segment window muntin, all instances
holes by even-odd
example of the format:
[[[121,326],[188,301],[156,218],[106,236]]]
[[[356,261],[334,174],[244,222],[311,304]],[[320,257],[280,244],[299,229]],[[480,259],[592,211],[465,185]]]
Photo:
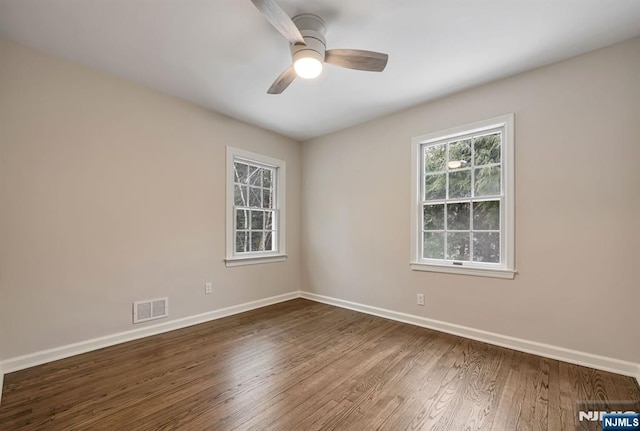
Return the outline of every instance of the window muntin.
[[[412,252],[411,268],[415,270],[465,274],[504,278],[514,278],[514,161],[513,114],[503,116],[418,137],[412,139]]]

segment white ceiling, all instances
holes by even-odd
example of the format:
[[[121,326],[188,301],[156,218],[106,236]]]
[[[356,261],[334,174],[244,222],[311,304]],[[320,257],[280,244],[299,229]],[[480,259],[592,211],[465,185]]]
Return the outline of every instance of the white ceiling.
[[[298,79],[281,95],[267,95],[266,91],[272,82],[291,62],[287,42],[259,13],[249,0],[0,0],[0,35],[45,51],[137,82],[230,116],[300,140],[304,140],[375,118],[466,88],[514,74],[640,35],[640,0],[280,0],[279,4],[291,16],[303,12],[319,14],[327,23],[327,48],[367,49],[389,53],[388,69],[381,73],[358,72],[327,65],[321,77],[312,81]]]

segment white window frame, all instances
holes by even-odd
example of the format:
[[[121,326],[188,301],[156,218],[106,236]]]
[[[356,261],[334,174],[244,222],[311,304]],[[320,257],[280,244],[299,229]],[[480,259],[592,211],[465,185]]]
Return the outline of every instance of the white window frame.
[[[411,205],[411,257],[410,266],[413,270],[512,279],[515,277],[515,221],[514,130],[514,113],[506,115],[412,138],[412,163],[411,188],[412,192]],[[435,142],[473,133],[477,133],[499,127],[504,128],[503,139],[501,144],[502,156],[502,184],[503,190],[501,210],[501,263],[463,262],[462,264],[432,259],[423,259],[420,248],[422,243],[422,192],[423,146]]]
[[[285,161],[233,147],[227,145],[226,154],[226,253],[225,263],[227,267],[231,267],[254,264],[260,264],[287,260],[286,247],[286,165]],[[274,240],[276,244],[276,250],[268,251],[236,253],[235,248],[235,229],[234,174],[234,165],[235,161],[242,161],[275,169],[274,186],[274,209],[276,213],[275,221],[277,236]]]

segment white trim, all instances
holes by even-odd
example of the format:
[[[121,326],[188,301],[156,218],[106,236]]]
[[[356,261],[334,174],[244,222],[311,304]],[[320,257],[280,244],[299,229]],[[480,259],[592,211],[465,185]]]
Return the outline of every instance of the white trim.
[[[640,388],[640,364],[638,364],[636,376],[636,379],[638,383],[638,387]]]
[[[225,261],[227,267],[286,260],[287,256],[286,249],[286,162],[278,159],[251,152],[230,146],[226,146],[226,246]],[[275,210],[277,214],[277,237],[275,241],[278,249],[272,254],[279,259],[266,259],[264,254],[248,254],[236,255],[235,246],[234,223],[235,219],[234,208],[234,172],[233,168],[235,159],[241,159],[251,163],[259,164],[276,169],[276,176],[273,180],[275,184],[274,190],[275,194]]]
[[[4,376],[4,372],[1,362],[0,364],[0,404],[1,406],[2,398],[3,386]]]
[[[283,254],[279,254],[275,255],[267,255],[259,256],[253,255],[245,257],[237,257],[225,259],[225,263],[226,267],[231,267],[247,265],[268,263],[286,261],[288,256],[289,255]]]
[[[411,262],[410,267],[412,270],[421,271],[446,273],[477,276],[486,277],[508,279],[513,279],[517,272],[514,270],[501,269],[483,268],[447,265],[425,264],[418,262]]]
[[[91,351],[150,336],[210,321],[297,298],[300,296],[298,291],[271,297],[204,313],[141,328],[118,333],[33,353],[0,361],[0,368],[6,373],[12,372]]]
[[[551,345],[517,338],[423,317],[357,303],[302,291],[301,297],[307,299],[356,311],[455,335],[519,351],[557,360],[619,374],[634,377],[640,381],[640,364]]]
[[[513,279],[516,273],[515,266],[515,174],[514,113],[505,115],[441,131],[434,132],[412,138],[411,145],[411,257],[410,266],[412,270]],[[504,209],[501,213],[501,253],[504,260],[500,265],[494,264],[489,265],[473,262],[466,262],[461,266],[448,261],[442,261],[430,259],[423,259],[420,249],[422,230],[420,214],[421,210],[422,156],[422,145],[448,139],[457,136],[472,134],[501,127],[504,131],[503,142],[501,146],[502,154],[503,178],[502,184]]]

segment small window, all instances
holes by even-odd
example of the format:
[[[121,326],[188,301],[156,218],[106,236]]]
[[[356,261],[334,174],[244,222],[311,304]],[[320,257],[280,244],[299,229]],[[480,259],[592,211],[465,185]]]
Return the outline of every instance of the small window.
[[[226,265],[233,266],[286,260],[285,248],[284,219],[285,162],[279,160],[227,146],[227,242]]]
[[[413,139],[412,200],[412,269],[418,270],[509,278],[514,277],[514,235],[513,114],[498,118],[418,137]]]

